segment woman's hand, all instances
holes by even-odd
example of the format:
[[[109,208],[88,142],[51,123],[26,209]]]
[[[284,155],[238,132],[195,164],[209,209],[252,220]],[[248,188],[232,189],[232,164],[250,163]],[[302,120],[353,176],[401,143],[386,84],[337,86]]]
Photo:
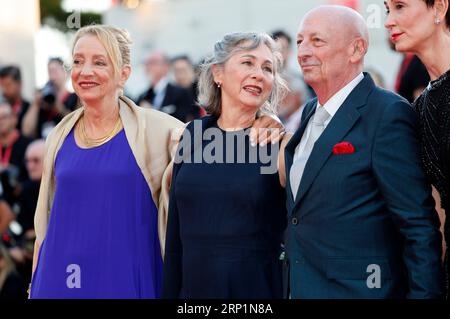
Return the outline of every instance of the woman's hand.
[[[263,146],[269,143],[275,144],[281,140],[285,133],[285,129],[279,118],[277,116],[268,114],[263,114],[262,116],[256,119],[251,129],[250,134],[250,139],[252,146],[259,144]]]

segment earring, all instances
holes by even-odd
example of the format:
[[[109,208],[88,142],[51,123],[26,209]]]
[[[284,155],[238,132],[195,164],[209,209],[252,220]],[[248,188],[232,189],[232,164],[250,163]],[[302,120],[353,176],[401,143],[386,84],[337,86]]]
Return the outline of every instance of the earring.
[[[436,25],[439,25],[441,21],[440,20],[440,19],[436,17],[435,22]]]
[[[219,82],[217,82],[217,87],[220,88],[221,87],[221,83]]]

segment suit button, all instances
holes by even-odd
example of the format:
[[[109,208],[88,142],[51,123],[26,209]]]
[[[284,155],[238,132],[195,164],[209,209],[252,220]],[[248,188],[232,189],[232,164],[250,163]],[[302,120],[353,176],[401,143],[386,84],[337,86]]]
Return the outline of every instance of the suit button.
[[[293,217],[291,221],[292,222],[292,226],[293,224],[294,226],[298,224],[298,219],[295,217]]]

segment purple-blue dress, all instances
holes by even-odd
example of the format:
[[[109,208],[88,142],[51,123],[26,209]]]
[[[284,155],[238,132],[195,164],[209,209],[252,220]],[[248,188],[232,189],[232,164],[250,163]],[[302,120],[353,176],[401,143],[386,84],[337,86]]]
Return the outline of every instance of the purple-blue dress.
[[[55,165],[56,191],[46,236],[40,248],[38,263],[32,282],[31,298],[159,298],[162,278],[162,261],[157,226],[157,209],[152,199],[150,190],[136,162],[123,129],[107,143],[94,148],[84,149],[76,146],[73,129],[64,142],[56,157]]]

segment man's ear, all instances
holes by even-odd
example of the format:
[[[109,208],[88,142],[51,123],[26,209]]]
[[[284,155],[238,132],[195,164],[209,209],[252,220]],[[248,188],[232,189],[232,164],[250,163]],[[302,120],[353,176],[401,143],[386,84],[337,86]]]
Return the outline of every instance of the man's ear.
[[[223,82],[223,74],[222,76],[223,71],[223,67],[219,65],[215,64],[214,64],[210,67],[212,68],[212,72],[214,80],[215,83],[218,84],[220,83],[221,85]]]
[[[356,63],[362,60],[367,52],[367,41],[366,41],[362,38],[358,38],[356,39],[355,39],[351,46],[352,46],[352,52],[350,60],[352,63]]]

